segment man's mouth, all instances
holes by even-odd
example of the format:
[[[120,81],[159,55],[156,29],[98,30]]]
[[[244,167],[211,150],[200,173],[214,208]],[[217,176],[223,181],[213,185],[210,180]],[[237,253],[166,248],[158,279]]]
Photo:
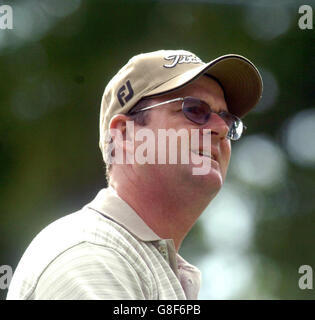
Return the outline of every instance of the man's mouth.
[[[193,153],[197,155],[206,157],[210,158],[214,160],[216,160],[215,156],[210,153],[209,151],[203,150],[192,150]]]

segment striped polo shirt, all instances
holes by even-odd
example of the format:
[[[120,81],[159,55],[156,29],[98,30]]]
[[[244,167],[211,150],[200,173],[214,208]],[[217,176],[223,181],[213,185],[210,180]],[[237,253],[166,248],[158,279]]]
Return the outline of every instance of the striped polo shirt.
[[[23,255],[14,273],[8,292],[7,299],[59,299],[76,300],[80,299],[151,300],[170,300],[197,299],[200,286],[200,273],[198,269],[185,261],[175,250],[173,239],[162,239],[152,231],[138,215],[125,201],[121,199],[112,187],[101,190],[93,201],[78,211],[61,218],[49,225],[36,236]]]

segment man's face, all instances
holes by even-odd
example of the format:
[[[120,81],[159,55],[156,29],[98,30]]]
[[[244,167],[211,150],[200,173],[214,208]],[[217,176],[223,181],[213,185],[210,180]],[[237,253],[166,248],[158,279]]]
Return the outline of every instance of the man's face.
[[[200,149],[207,153],[211,152],[212,158],[202,155],[191,153],[191,156],[198,160],[211,165],[210,171],[204,175],[192,175],[192,168],[202,167],[190,158],[189,164],[181,164],[179,160],[176,164],[157,164],[140,165],[142,173],[156,181],[160,181],[166,186],[174,186],[174,188],[187,188],[187,184],[196,187],[200,187],[212,194],[216,194],[221,187],[225,179],[230,158],[231,150],[230,140],[226,138],[228,128],[225,122],[216,114],[212,113],[207,123],[203,125],[199,125],[187,119],[181,109],[182,101],[179,101],[154,108],[149,111],[149,120],[145,128],[152,130],[157,138],[159,129],[173,129],[177,132],[182,129],[187,130],[191,142],[192,135],[192,129],[198,130]],[[214,112],[228,111],[223,91],[219,84],[214,80],[208,77],[203,76],[185,87],[169,94],[154,98],[150,105],[155,104],[176,98],[189,96],[198,98],[208,103]],[[207,150],[203,143],[204,139],[211,139],[211,149]],[[181,149],[180,137],[178,136],[177,150],[170,150],[180,155]],[[135,125],[135,132],[143,127]],[[205,129],[210,129],[211,133],[204,134]],[[189,143],[189,151],[192,151],[191,143]],[[167,147],[167,159],[169,159],[168,145]],[[158,151],[156,138],[156,155]],[[180,159],[179,155],[176,159]]]

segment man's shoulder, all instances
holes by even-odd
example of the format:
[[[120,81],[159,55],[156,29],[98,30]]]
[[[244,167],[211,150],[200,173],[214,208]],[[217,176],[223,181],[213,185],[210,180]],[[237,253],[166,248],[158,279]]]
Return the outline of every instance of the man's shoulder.
[[[85,242],[92,244],[110,247],[117,246],[117,243],[128,242],[130,243],[130,233],[115,222],[98,212],[86,206],[80,210],[60,218],[51,223],[41,231],[37,235],[30,244],[22,257],[21,261],[30,256],[37,259],[37,265],[40,260],[43,264],[47,264],[57,256],[72,247]]]
[[[88,208],[84,207],[82,209],[62,217],[49,224],[42,230],[38,233],[30,244],[26,251],[46,250],[48,252],[61,251],[73,246],[82,242],[94,242],[101,237],[97,236],[100,231],[99,225],[101,219],[106,221],[102,221],[102,226],[106,228],[107,221]]]
[[[60,218],[51,223],[37,234],[24,253],[16,269],[10,286],[13,292],[21,291],[30,292],[42,274],[48,266],[60,256],[78,246],[85,243],[96,246],[102,246],[113,249],[128,250],[134,246],[139,245],[138,241],[129,232],[113,221],[102,214],[86,206],[80,210]],[[135,247],[131,250],[138,250]]]

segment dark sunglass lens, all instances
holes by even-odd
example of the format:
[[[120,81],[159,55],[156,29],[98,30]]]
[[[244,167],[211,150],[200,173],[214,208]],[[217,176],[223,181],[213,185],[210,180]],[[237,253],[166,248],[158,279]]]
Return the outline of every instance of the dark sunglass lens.
[[[209,120],[210,114],[210,110],[208,105],[204,102],[198,99],[193,98],[189,97],[184,98],[183,107],[183,111],[186,117],[190,120],[198,124],[204,124]]]

